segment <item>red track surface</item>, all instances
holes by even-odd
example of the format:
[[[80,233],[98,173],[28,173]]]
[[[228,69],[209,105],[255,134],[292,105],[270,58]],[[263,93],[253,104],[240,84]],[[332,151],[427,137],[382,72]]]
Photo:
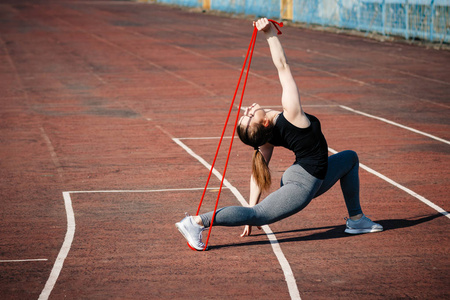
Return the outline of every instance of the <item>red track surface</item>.
[[[261,231],[248,238],[239,238],[242,228],[213,228],[209,252],[192,252],[174,226],[186,211],[194,213],[202,191],[176,191],[171,189],[203,188],[208,170],[173,141],[172,137],[219,137],[252,31],[250,20],[194,13],[167,6],[114,1],[10,1],[0,3],[0,79],[1,103],[0,149],[1,159],[0,294],[2,299],[36,299],[43,290],[65,238],[67,222],[62,193],[66,191],[119,190],[153,190],[139,193],[71,193],[76,225],[74,240],[49,299],[195,299],[290,299],[283,273],[266,236]],[[305,110],[320,117],[330,147],[338,151],[352,149],[358,152],[362,163],[431,201],[445,210],[449,210],[449,144],[343,109],[341,105],[387,119],[446,140],[450,140],[450,53],[405,44],[383,43],[357,37],[284,26],[281,38],[302,93]],[[405,298],[440,299],[450,298],[449,219],[405,192],[365,170],[361,170],[361,191],[363,210],[386,228],[382,233],[354,236],[344,235],[345,206],[338,187],[314,201],[301,213],[271,226],[291,267],[302,299],[336,299],[340,298],[381,299]],[[280,104],[280,87],[263,38],[259,35],[243,105],[256,101],[268,107]],[[226,179],[247,197],[251,151],[236,140]],[[204,160],[211,162],[218,140],[214,139],[181,140]],[[276,182],[294,157],[281,149],[275,153],[271,166]],[[239,205],[229,190],[223,190],[220,205]],[[211,210],[217,191],[208,191],[202,211]],[[6,262],[21,259],[49,259],[45,261]],[[216,165],[220,172],[225,160],[221,157]],[[211,187],[218,186],[218,179],[212,178]]]

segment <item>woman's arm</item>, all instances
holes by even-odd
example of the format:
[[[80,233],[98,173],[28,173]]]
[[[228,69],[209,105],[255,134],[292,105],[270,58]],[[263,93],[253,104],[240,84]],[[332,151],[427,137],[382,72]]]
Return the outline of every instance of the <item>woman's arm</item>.
[[[262,191],[261,190],[254,179],[253,175],[251,176],[250,185],[250,194],[248,206],[251,207],[255,206],[260,200]],[[271,159],[273,152],[274,146],[268,143],[259,148],[259,150],[263,156],[267,164],[268,165]],[[248,236],[251,234],[252,227],[248,225],[244,227],[244,231],[241,235],[241,237]]]
[[[263,18],[254,23],[257,29],[264,32],[269,46],[273,62],[278,72],[279,78],[282,88],[282,104],[284,112],[284,115],[288,121],[298,127],[304,128],[309,126],[309,121],[302,109],[298,87],[293,77],[282,46],[281,43],[273,29],[273,26],[267,19]]]

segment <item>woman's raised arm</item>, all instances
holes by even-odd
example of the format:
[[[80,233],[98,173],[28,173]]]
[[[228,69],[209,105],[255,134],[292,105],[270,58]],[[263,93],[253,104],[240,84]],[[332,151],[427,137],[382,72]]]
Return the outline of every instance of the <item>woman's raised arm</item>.
[[[264,18],[254,22],[254,25],[258,30],[264,32],[269,46],[273,62],[277,70],[282,88],[282,99],[281,99],[285,117],[290,122],[296,126],[301,128],[308,127],[310,123],[303,111],[301,104],[299,90],[291,72],[290,67],[287,61],[284,50],[279,39],[273,30],[273,26],[268,19]]]

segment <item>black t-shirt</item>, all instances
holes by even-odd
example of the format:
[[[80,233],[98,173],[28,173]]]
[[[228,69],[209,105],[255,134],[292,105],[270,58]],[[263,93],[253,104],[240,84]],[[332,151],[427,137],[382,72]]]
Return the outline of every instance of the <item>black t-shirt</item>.
[[[293,151],[296,157],[295,164],[299,164],[301,166],[310,174],[319,179],[324,179],[327,171],[328,159],[328,148],[327,143],[321,129],[320,121],[315,116],[308,114],[306,114],[311,123],[309,127],[305,128],[299,128],[292,124],[284,117],[283,113],[281,113],[276,121],[273,131],[273,136],[269,142],[270,143],[275,146],[282,146]]]

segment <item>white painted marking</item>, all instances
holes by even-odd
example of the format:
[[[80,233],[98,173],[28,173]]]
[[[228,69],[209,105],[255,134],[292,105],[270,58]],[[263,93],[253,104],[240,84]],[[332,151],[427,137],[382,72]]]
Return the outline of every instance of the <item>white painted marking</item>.
[[[6,263],[23,262],[33,262],[44,261],[48,261],[48,259],[17,259],[15,260],[0,260],[0,263]]]
[[[84,193],[142,193],[163,192],[184,191],[191,191],[202,190],[205,188],[178,188],[176,189],[165,189],[145,190],[102,190],[82,191],[68,191],[67,193],[73,194]],[[219,187],[211,187],[207,190],[212,190],[219,189]]]
[[[67,218],[67,230],[65,238],[62,246],[57,257],[49,277],[39,297],[39,300],[49,299],[48,298],[58,278],[62,268],[65,260],[70,250],[71,245],[74,237],[75,229],[75,221],[71,198],[69,192],[63,192],[63,195],[65,206]]]
[[[422,131],[397,123],[381,117],[376,116],[360,111],[354,109],[350,107],[342,105],[303,105],[303,107],[339,107],[345,110],[371,118],[399,127],[418,134],[422,135],[441,142],[448,144],[450,144],[450,141],[443,139]],[[208,139],[217,139],[221,137],[182,137],[177,140],[181,140]],[[282,106],[264,106],[267,108],[282,108]],[[245,111],[245,107],[242,107],[241,110]],[[229,139],[232,137],[223,137]]]
[[[371,118],[376,119],[389,124],[408,130],[428,137],[447,144],[450,144],[450,141],[440,138],[435,136],[415,129],[386,119],[381,117],[379,117],[362,112],[343,105],[338,105],[342,108],[349,111]]]
[[[283,271],[288,287],[289,293],[292,299],[301,299],[294,275],[288,261],[285,257],[277,240],[274,233],[269,229],[271,228],[267,225],[262,226],[271,244],[272,249],[278,260]],[[176,138],[171,139],[185,150],[189,154],[195,158],[201,163],[209,170],[211,169],[211,165],[193,151],[178,139]],[[241,204],[243,206],[247,206],[248,204],[245,199],[236,188],[232,185],[225,179],[223,181],[225,186],[229,188],[234,195]],[[213,167],[213,174],[220,180],[222,180],[222,175]]]
[[[315,104],[308,105],[308,104],[306,105],[302,105],[302,107],[336,107],[340,105],[334,104],[321,104],[313,105]],[[284,107],[281,105],[271,105],[269,106],[261,106],[262,108],[275,109],[273,108],[281,109]],[[242,111],[246,111],[245,110],[247,106],[242,106],[241,109]]]
[[[178,138],[178,140],[203,140],[216,139],[220,139],[220,137],[185,137],[183,138]],[[227,139],[231,139],[231,136],[226,136],[225,138],[225,136],[222,138]]]
[[[289,263],[281,249],[281,248],[275,235],[267,224],[261,227],[265,232],[270,242],[274,252],[282,268],[288,287],[289,293],[292,299],[299,300],[301,299],[295,278]]]
[[[67,230],[65,238],[56,260],[46,284],[39,297],[39,300],[43,300],[48,299],[52,291],[62,269],[65,260],[70,250],[73,241],[75,230],[75,219],[70,194],[93,193],[139,193],[160,192],[183,191],[189,191],[202,190],[205,188],[179,188],[177,189],[168,189],[146,190],[111,190],[77,191],[69,191],[63,192],[67,219]],[[220,187],[212,187],[207,190],[216,190]]]
[[[419,200],[437,211],[450,219],[450,214],[446,211],[440,207],[424,197],[405,187],[399,184],[391,179],[380,173],[363,164],[360,163],[360,167],[365,170],[384,180],[389,183],[402,190]],[[329,151],[334,154],[338,153],[335,149],[328,148]]]

